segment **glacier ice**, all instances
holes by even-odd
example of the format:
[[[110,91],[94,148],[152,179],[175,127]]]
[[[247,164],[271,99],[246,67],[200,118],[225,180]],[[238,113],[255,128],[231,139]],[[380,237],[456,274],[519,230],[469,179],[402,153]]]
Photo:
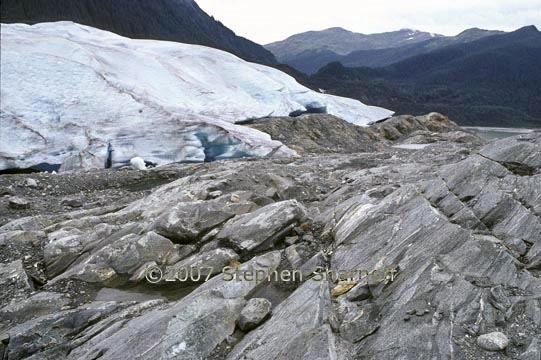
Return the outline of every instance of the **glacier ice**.
[[[131,158],[139,157],[156,164],[183,161],[207,161],[248,156],[290,156],[296,153],[262,132],[236,124],[244,120],[272,116],[281,116],[317,109],[323,109],[350,122],[361,125],[390,116],[392,112],[382,108],[367,106],[358,101],[314,92],[300,85],[291,77],[273,68],[244,61],[226,52],[202,46],[151,40],[133,40],[108,32],[70,22],[57,22],[32,25],[16,24],[1,24],[0,121],[0,169],[31,167],[40,164],[60,164],[68,158],[71,167],[78,163],[95,165],[99,162],[106,163],[108,144],[113,146],[112,166],[128,165]],[[82,152],[85,157],[94,156],[99,160],[83,161],[74,157]]]

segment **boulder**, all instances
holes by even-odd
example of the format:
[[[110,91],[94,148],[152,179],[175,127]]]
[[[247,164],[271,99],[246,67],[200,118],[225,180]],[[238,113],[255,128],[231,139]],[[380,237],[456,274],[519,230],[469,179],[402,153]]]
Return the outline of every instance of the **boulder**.
[[[16,196],[13,196],[9,198],[8,203],[9,208],[16,210],[22,210],[30,208],[31,204],[30,201],[24,198]]]
[[[52,278],[58,275],[68,268],[71,264],[81,256],[87,246],[111,235],[115,228],[105,224],[94,226],[94,233],[86,233],[76,228],[70,227],[51,232],[47,235],[48,240],[44,247],[43,255],[48,276]]]
[[[154,221],[150,228],[160,234],[178,243],[191,243],[196,241],[209,231],[225,222],[236,215],[232,212],[224,202],[219,200],[213,201],[206,201],[181,203],[171,208],[164,209],[163,214]]]
[[[505,349],[509,344],[509,340],[506,335],[500,332],[494,332],[482,335],[477,338],[477,345],[482,348],[489,351],[500,351]]]
[[[263,322],[270,313],[272,304],[267,299],[263,298],[251,298],[241,312],[239,317],[237,320],[237,324],[241,330],[246,332],[251,330],[255,328],[262,322]]]
[[[25,178],[25,186],[31,188],[36,188],[38,187],[38,183],[35,179],[31,178],[27,178],[26,180]]]
[[[78,208],[83,207],[83,203],[80,199],[74,198],[64,198],[61,202],[62,205],[73,208]]]
[[[221,231],[217,234],[216,238],[222,241],[226,241],[236,248],[243,252],[251,251],[257,248],[261,249],[271,247],[277,242],[286,237],[293,227],[306,218],[306,210],[300,203],[295,200],[288,200],[265,206],[253,212],[244,215],[238,216],[226,223]]]

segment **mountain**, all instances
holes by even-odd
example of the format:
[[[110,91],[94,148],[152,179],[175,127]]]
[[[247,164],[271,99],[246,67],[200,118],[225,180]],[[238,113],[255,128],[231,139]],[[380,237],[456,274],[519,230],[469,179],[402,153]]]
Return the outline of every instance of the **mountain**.
[[[409,29],[402,29],[398,31],[367,35],[353,32],[337,27],[319,31],[311,31],[294,35],[284,40],[265,45],[265,47],[275,55],[279,61],[286,63],[307,51],[320,51],[325,50],[330,51],[338,55],[345,55],[353,51],[360,50],[366,50],[396,47],[443,36]]]
[[[370,50],[363,50],[355,51],[343,56],[339,57],[333,60],[340,62],[345,66],[350,67],[383,67],[406,59],[413,56],[418,55],[451,45],[466,43],[480,39],[487,36],[501,34],[504,32],[498,31],[484,30],[473,28],[464,31],[456,36],[445,37],[441,37],[393,48]]]
[[[203,45],[220,49],[230,52],[246,60],[266,64],[276,64],[276,60],[272,54],[261,46],[244,38],[235,35],[235,33],[207,14],[192,0],[79,0],[75,1],[55,0],[2,0],[0,5],[1,23],[22,23],[33,24],[42,22],[71,21],[109,31],[132,38],[164,40]]]
[[[332,63],[323,68],[310,79],[330,93],[351,97],[374,104],[395,109],[399,113],[422,113],[428,111],[437,111],[446,114],[463,125],[473,125],[519,127],[541,127],[541,33],[532,25],[513,32],[485,37],[474,41],[447,46],[424,54],[418,55],[382,68],[348,68],[339,63]]]
[[[484,37],[503,33],[504,32],[471,28],[455,36],[447,37],[439,35],[427,37],[427,33],[411,31],[405,34],[403,30],[392,33],[368,35],[380,40],[379,45],[386,47],[372,48],[366,48],[355,50],[353,46],[349,48],[351,50],[342,49],[342,54],[332,50],[326,45],[297,52],[293,56],[285,55],[281,57],[284,47],[276,50],[269,46],[266,47],[274,53],[279,59],[296,69],[307,74],[313,74],[330,62],[339,62],[348,67],[381,67],[395,63],[413,56],[429,52],[450,45],[470,42]],[[399,40],[399,35],[403,35],[402,39],[409,34],[413,34],[411,40],[388,42],[380,41],[388,34],[393,34],[389,39]],[[333,49],[340,48],[342,44],[352,44],[346,42],[339,45],[335,44]]]
[[[27,168],[45,163],[58,166],[68,158],[86,157],[88,163],[104,164],[110,144],[114,150],[112,162],[116,165],[127,164],[136,155],[157,164],[183,161],[203,161],[250,156],[290,155],[295,153],[263,133],[234,123],[245,120],[270,116],[285,116],[307,112],[327,112],[359,125],[390,116],[392,112],[384,109],[367,106],[355,100],[322,94],[300,85],[291,77],[273,68],[245,61],[226,52],[207,47],[162,41],[134,40],[108,32],[69,22],[1,25],[1,113],[0,169]]]

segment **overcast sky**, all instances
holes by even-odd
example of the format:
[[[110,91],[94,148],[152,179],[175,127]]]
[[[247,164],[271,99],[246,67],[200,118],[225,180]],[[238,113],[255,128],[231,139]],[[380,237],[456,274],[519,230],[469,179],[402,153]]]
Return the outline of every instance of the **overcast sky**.
[[[448,35],[454,35],[467,28],[475,27],[510,31],[526,25],[535,25],[541,30],[541,0],[365,0],[196,0],[200,7],[240,35],[262,44],[284,39],[293,34],[310,30],[320,30],[337,26],[361,33],[374,33],[409,28]]]

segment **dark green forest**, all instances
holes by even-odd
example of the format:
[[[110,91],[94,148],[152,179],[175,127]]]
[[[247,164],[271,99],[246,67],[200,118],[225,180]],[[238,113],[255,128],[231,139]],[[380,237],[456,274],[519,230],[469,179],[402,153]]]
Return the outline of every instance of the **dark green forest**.
[[[337,62],[328,64],[311,77],[311,81],[332,94],[356,98],[366,103],[392,109],[401,114],[409,113],[418,114],[434,111],[444,113],[463,125],[518,127],[541,127],[541,34],[535,27],[529,26],[507,34],[491,36],[465,44],[452,45],[381,68],[348,68]]]

